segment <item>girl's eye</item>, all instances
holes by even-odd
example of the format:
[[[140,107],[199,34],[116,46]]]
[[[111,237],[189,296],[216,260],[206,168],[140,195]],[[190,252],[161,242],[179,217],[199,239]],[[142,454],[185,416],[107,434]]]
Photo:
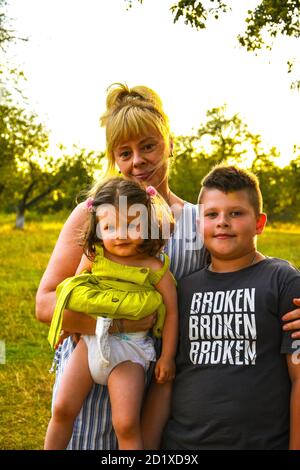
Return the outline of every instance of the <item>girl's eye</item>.
[[[107,224],[107,225],[104,226],[104,230],[110,232],[114,232],[115,230],[115,226]]]

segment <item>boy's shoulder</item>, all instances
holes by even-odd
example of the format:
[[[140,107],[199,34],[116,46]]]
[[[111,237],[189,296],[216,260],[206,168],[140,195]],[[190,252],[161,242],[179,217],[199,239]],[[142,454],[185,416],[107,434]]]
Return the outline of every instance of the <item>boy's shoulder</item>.
[[[279,271],[280,272],[288,274],[299,275],[300,277],[300,272],[293,264],[288,261],[284,259],[273,257],[266,257],[264,261],[266,261],[266,265],[268,269],[275,269]]]
[[[267,275],[272,276],[272,275],[276,276],[278,285],[285,285],[291,282],[295,281],[300,283],[300,271],[293,265],[288,261],[280,258],[266,257],[265,262],[262,266],[263,268],[260,275]]]

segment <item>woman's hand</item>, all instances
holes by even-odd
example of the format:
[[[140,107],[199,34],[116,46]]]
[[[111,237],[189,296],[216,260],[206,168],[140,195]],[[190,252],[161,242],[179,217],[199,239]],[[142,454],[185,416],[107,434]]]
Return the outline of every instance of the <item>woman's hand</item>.
[[[150,330],[154,326],[156,319],[156,312],[152,314],[139,320],[126,320],[128,319],[113,320],[112,325],[109,330],[109,333],[133,333],[141,331],[146,331]]]
[[[298,330],[293,332],[291,335],[294,338],[300,338],[300,308],[298,308],[286,314],[282,317],[282,321],[289,322],[284,325],[283,326],[283,330],[287,331]],[[292,300],[294,301],[293,302],[296,306],[300,307],[300,298],[296,298]]]
[[[80,338],[81,335],[78,333],[72,333],[65,330],[61,330],[59,337],[59,339],[54,348],[56,350],[64,341],[64,340],[70,336],[72,336],[73,340],[77,343],[76,344],[79,342]]]

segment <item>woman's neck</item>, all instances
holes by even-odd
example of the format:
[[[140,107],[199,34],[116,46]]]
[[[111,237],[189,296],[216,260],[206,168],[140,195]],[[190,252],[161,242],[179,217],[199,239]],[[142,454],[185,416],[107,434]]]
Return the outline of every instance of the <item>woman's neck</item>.
[[[184,201],[171,191],[168,185],[168,183],[163,183],[156,188],[159,193],[165,200],[170,207],[175,204],[178,204],[183,207]]]

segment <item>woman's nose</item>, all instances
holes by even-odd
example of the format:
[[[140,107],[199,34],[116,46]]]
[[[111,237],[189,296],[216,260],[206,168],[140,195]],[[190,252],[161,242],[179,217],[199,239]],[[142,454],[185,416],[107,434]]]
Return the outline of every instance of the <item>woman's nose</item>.
[[[137,150],[133,152],[133,166],[138,166],[144,163],[145,163],[145,161],[141,156],[139,151]]]

